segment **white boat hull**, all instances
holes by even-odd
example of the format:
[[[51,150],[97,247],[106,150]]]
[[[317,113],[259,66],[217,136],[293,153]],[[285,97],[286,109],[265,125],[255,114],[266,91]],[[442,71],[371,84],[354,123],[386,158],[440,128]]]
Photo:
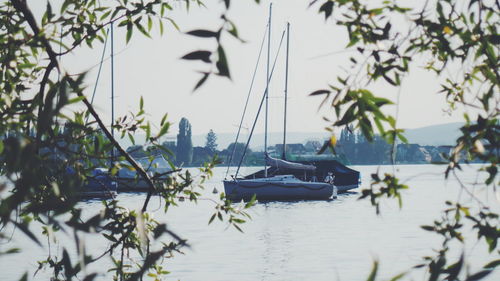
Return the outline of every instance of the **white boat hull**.
[[[277,177],[254,179],[246,179],[228,180],[224,181],[225,193],[228,199],[235,201],[245,200],[246,201],[250,200],[255,193],[257,200],[261,201],[280,200],[286,201],[289,200],[327,200],[332,198],[334,194],[334,186],[328,183],[314,182],[304,182],[299,180],[292,176],[277,176]]]

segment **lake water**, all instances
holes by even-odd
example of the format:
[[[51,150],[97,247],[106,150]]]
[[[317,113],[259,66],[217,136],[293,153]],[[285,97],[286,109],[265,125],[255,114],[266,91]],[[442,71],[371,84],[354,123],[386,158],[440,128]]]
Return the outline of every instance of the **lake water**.
[[[353,193],[341,195],[334,201],[284,202],[260,203],[251,209],[252,220],[243,225],[244,234],[217,221],[207,226],[208,221],[213,211],[213,203],[208,200],[201,200],[196,204],[189,202],[181,202],[179,207],[170,209],[168,214],[164,214],[159,198],[152,199],[149,209],[160,222],[166,222],[172,230],[186,238],[192,247],[164,262],[166,269],[172,272],[166,279],[173,280],[366,280],[374,260],[380,260],[379,280],[387,280],[421,262],[424,255],[434,255],[433,248],[438,248],[441,242],[439,237],[423,230],[419,226],[440,218],[440,212],[445,208],[444,201],[448,199],[471,203],[470,195],[462,191],[456,180],[445,181],[443,177],[444,166],[420,165],[403,165],[394,167],[388,166],[351,166],[362,173],[362,188],[369,188],[370,174],[378,170],[391,172],[395,169],[396,174],[412,187],[404,193],[402,210],[393,199],[382,199],[381,215],[377,216],[368,200],[358,200],[360,189]],[[48,280],[48,274],[43,271],[32,277],[37,266],[33,259],[45,259],[45,252],[33,243],[27,240],[20,231],[15,231],[11,245],[1,245],[0,250],[5,250],[10,246],[19,246],[24,252],[6,257],[0,256],[0,280],[18,280],[24,271],[29,271],[31,280]],[[472,271],[480,268],[485,262],[499,256],[487,258],[483,243],[473,244],[474,240],[469,240],[464,245],[456,244],[454,248],[456,257],[464,250]],[[223,190],[222,181],[226,168],[215,168],[214,177],[207,183],[204,196],[211,199],[219,195],[211,193],[213,189]],[[145,198],[144,194],[123,193],[118,195],[118,199],[131,209],[138,209]],[[473,192],[496,211],[500,209],[499,197],[476,186]],[[85,239],[89,252],[97,253],[107,245],[98,235],[89,235]],[[471,183],[481,180],[482,176],[477,177],[475,171],[480,166],[472,166],[459,175],[464,182]],[[101,203],[96,200],[81,203],[89,213],[97,211]],[[416,271],[405,279],[422,280],[426,277],[422,271]],[[107,258],[98,264],[93,264],[89,270],[106,268],[110,262]],[[500,280],[500,271],[498,270],[484,280]],[[65,234],[59,234],[61,243],[65,245]],[[110,280],[104,273],[96,280]],[[57,246],[52,245],[51,252],[57,252]],[[251,172],[256,168],[246,168],[244,172]],[[465,234],[471,230],[466,227]]]

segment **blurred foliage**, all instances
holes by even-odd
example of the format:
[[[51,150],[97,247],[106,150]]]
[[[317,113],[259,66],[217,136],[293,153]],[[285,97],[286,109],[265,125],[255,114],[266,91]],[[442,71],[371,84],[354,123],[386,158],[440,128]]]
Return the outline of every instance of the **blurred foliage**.
[[[154,220],[147,209],[153,193],[161,197],[165,212],[184,201],[200,200],[204,182],[211,177],[216,158],[208,162],[193,175],[191,171],[176,168],[171,160],[172,152],[158,143],[159,138],[169,131],[171,124],[165,115],[159,124],[152,124],[145,119],[144,100],[140,98],[138,111],[116,119],[112,126],[121,138],[127,137],[135,144],[133,135],[138,132],[146,134],[147,145],[153,149],[129,152],[152,158],[160,152],[172,167],[167,179],[160,181],[154,176],[150,177],[128,152],[119,145],[84,94],[84,74],[66,73],[61,61],[78,50],[98,46],[107,39],[109,27],[124,29],[127,43],[138,33],[151,38],[153,28],[158,28],[160,34],[164,34],[166,25],[179,29],[171,14],[174,9],[189,9],[191,5],[206,6],[199,0],[171,1],[151,0],[79,1],[75,0],[45,1],[43,5],[22,0],[13,0],[0,3],[0,162],[0,241],[4,244],[10,241],[6,231],[13,228],[23,233],[46,251],[46,257],[38,262],[40,270],[51,272],[51,280],[91,280],[109,271],[114,280],[139,280],[147,276],[157,281],[170,272],[162,265],[163,260],[189,246],[187,240],[169,229],[166,222]],[[83,187],[90,180],[96,167],[106,167],[108,174],[113,176],[123,167],[135,170],[150,187],[140,210],[129,210],[117,200],[104,200],[102,210],[84,210],[79,202]],[[220,38],[225,33],[238,37],[236,27],[222,14],[222,28],[215,34],[197,31],[186,33],[198,37],[214,37],[218,43],[216,59],[206,58],[215,63],[220,76],[231,77]],[[235,207],[222,194],[218,200],[213,200],[215,215],[241,231],[240,225],[249,215],[244,211],[254,203]],[[98,233],[109,245],[97,256],[88,254],[83,237],[90,233]],[[101,262],[103,258],[111,258],[114,265],[110,268],[99,268],[99,272],[89,272],[87,264]],[[75,244],[60,246],[57,238],[63,234]],[[231,2],[227,0],[211,5],[222,5],[224,14]],[[13,248],[3,251],[1,255],[16,253],[21,250]],[[191,55],[184,58],[196,59],[200,55]],[[58,245],[57,250],[50,250],[53,243]],[[20,280],[27,280],[30,274],[26,273]],[[157,134],[151,128],[158,128]]]
[[[478,280],[487,276],[500,264],[498,242],[500,235],[500,224],[497,214],[475,195],[474,189],[483,189],[495,195],[499,184],[498,175],[500,129],[499,116],[500,109],[499,42],[500,5],[498,1],[478,0],[429,0],[412,3],[412,8],[400,6],[401,1],[315,0],[310,2],[327,21],[346,28],[349,38],[346,48],[353,51],[350,60],[353,70],[345,75],[338,76],[328,88],[314,91],[310,95],[323,97],[322,106],[331,106],[337,118],[327,120],[331,122],[331,128],[340,127],[359,129],[368,140],[373,141],[377,133],[394,147],[398,141],[406,142],[401,130],[397,125],[397,117],[384,113],[392,101],[378,97],[374,86],[384,84],[398,88],[416,66],[436,75],[436,81],[441,81],[441,93],[448,106],[448,112],[463,107],[469,112],[477,112],[473,118],[468,114],[463,115],[465,123],[450,155],[443,155],[448,166],[443,176],[447,178],[453,176],[472,200],[459,199],[467,202],[447,202],[441,219],[423,228],[441,236],[443,240],[442,248],[435,250],[436,256],[424,257],[424,263],[415,267],[427,269],[427,280]],[[466,264],[469,257],[465,252],[458,260],[449,253],[452,241],[464,242],[464,227],[470,228],[478,236],[466,238],[486,243],[492,260],[477,272],[471,272]],[[378,172],[373,174],[371,188],[363,190],[361,198],[369,198],[379,214],[381,197],[397,198],[401,207],[402,190],[407,188],[393,173],[380,176]],[[462,166],[473,160],[483,162],[477,172],[479,176],[486,174],[482,183],[464,183],[459,176]],[[368,280],[375,280],[378,266],[377,262]],[[393,280],[401,279],[403,275],[397,275]]]
[[[170,14],[172,10],[205,4],[199,0],[172,1],[150,0],[81,1],[73,0],[60,1],[56,7],[49,0],[38,18],[26,0],[11,0],[0,4],[0,137],[0,170],[3,177],[0,186],[0,240],[7,241],[5,226],[15,227],[36,243],[42,245],[39,234],[46,235],[50,247],[57,235],[67,235],[75,244],[78,254],[76,259],[67,249],[47,253],[46,259],[39,262],[39,269],[51,269],[53,280],[93,279],[102,272],[90,272],[84,267],[105,257],[113,258],[114,266],[103,270],[112,272],[115,280],[138,280],[147,275],[156,281],[169,272],[160,261],[189,246],[188,241],[170,230],[165,222],[155,221],[146,210],[153,192],[160,195],[166,211],[186,200],[197,201],[200,197],[199,189],[210,176],[216,159],[199,169],[199,177],[173,167],[172,173],[166,182],[153,181],[125,150],[120,147],[85,96],[83,84],[85,74],[73,75],[64,72],[59,60],[83,47],[93,47],[106,39],[108,27],[114,23],[116,27],[125,29],[127,43],[138,33],[150,37],[154,26],[164,33],[166,24],[179,28]],[[426,268],[428,280],[478,280],[486,276],[499,265],[498,238],[500,234],[498,215],[473,194],[470,188],[480,188],[460,181],[459,174],[462,162],[478,158],[485,162],[478,172],[488,175],[481,187],[495,192],[498,184],[499,124],[499,91],[498,30],[500,5],[495,0],[427,0],[418,8],[401,7],[397,1],[315,0],[310,2],[327,21],[346,28],[349,38],[346,48],[352,50],[352,73],[337,77],[329,87],[315,91],[311,95],[324,97],[323,106],[329,105],[337,117],[331,121],[332,128],[350,126],[361,131],[367,140],[373,140],[377,133],[393,145],[399,140],[404,142],[403,130],[397,127],[397,116],[390,116],[384,112],[394,102],[378,96],[374,83],[382,83],[398,88],[411,71],[417,58],[425,60],[424,69],[441,77],[458,68],[458,74],[443,81],[440,92],[452,111],[460,106],[477,110],[477,117],[464,116],[466,122],[451,155],[447,155],[448,167],[444,177],[455,176],[464,190],[473,198],[474,203],[448,202],[440,220],[422,228],[442,236],[443,246],[415,268]],[[109,167],[109,174],[115,174],[121,166],[135,169],[151,187],[141,210],[129,210],[115,200],[106,201],[102,211],[88,218],[77,205],[79,189],[87,180],[94,167]],[[232,1],[224,0],[217,3],[223,6],[219,28],[215,30],[196,29],[185,34],[215,43],[215,47],[191,51],[181,59],[200,62],[207,67],[193,89],[198,88],[214,75],[232,78],[223,41],[225,34],[241,40],[236,26],[226,15]],[[118,118],[113,127],[124,137],[129,137],[134,144],[133,134],[138,131],[144,132],[150,145],[157,147],[171,163],[171,151],[156,143],[171,127],[165,116],[160,123],[158,135],[152,132],[151,125],[145,118],[142,98],[137,112]],[[448,253],[452,242],[465,240],[463,227],[472,227],[480,244],[485,242],[493,259],[477,272],[471,272],[466,265],[468,255],[457,258]],[[363,191],[362,197],[370,198],[379,211],[380,197],[393,197],[401,200],[401,190],[408,188],[393,174],[380,175],[374,173],[371,188]],[[234,207],[223,195],[215,202],[215,212],[207,221],[224,220],[238,229],[248,215],[245,211],[254,203]],[[110,243],[100,256],[88,256],[82,235],[98,232]],[[63,114],[74,105],[85,105],[86,110]],[[376,280],[378,267],[376,262],[368,280]],[[129,259],[131,251],[141,257],[140,262],[133,262]],[[114,150],[119,155],[113,165],[109,165]],[[19,249],[9,249],[1,255],[16,253]],[[70,166],[76,173],[71,175],[65,171]],[[392,279],[397,280],[405,276],[400,274]]]

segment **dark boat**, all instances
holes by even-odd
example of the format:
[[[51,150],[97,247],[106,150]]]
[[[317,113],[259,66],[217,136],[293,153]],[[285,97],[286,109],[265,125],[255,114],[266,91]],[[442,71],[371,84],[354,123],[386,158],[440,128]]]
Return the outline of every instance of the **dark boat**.
[[[335,160],[318,160],[314,161],[293,161],[302,164],[315,166],[316,170],[306,170],[288,169],[285,167],[267,167],[268,176],[270,175],[274,176],[279,175],[292,175],[301,180],[308,182],[324,182],[329,172],[332,172],[334,176],[334,184],[337,188],[337,192],[340,193],[359,187],[360,181],[360,172],[359,172],[348,167]],[[264,178],[265,173],[264,169],[244,177],[247,179],[255,179]]]
[[[117,182],[110,176],[106,168],[96,168],[92,170],[91,175],[85,177],[84,181],[78,184],[78,181],[76,182],[78,187],[76,191],[78,197],[83,199],[96,198],[108,199],[116,197],[117,192]],[[77,173],[71,168],[66,168],[66,176],[72,176]]]
[[[117,183],[109,174],[105,169],[96,168],[92,171],[92,175],[86,178],[86,183],[82,187],[79,193],[79,197],[84,198],[114,198],[117,193]]]

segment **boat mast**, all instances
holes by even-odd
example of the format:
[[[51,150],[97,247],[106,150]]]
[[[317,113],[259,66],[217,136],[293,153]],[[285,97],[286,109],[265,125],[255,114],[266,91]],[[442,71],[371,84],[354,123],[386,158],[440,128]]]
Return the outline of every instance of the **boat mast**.
[[[113,125],[114,121],[114,39],[113,34],[114,36],[113,29],[113,22],[111,22],[111,74],[111,132],[113,139],[114,137],[114,129]],[[115,159],[114,147],[111,152],[111,166],[113,166]]]
[[[265,130],[264,151],[264,175],[267,179],[267,167],[266,163],[267,153],[267,148],[268,126],[268,105],[269,87],[270,58],[270,53],[271,31],[271,26],[272,6],[272,2],[269,7],[269,12],[268,33],[268,49],[267,56],[266,85],[265,102],[266,100],[265,109]]]
[[[267,92],[268,89],[266,88],[262,96],[257,112],[256,116],[253,123],[252,128],[250,131],[250,133],[244,149],[242,157],[240,159],[234,178],[237,178],[238,173],[241,166],[247,150],[251,139],[253,135],[254,130],[262,109]],[[269,80],[269,82],[272,78],[276,64],[281,48],[283,41],[285,33],[285,31],[283,31],[278,48],[276,49],[278,50],[276,56],[274,60],[273,65],[270,71]]]
[[[227,167],[225,178],[226,178],[229,173],[229,169],[233,159],[233,157],[235,154],[236,149],[241,130],[247,109],[248,104],[249,100],[253,87],[256,76],[258,69],[259,64],[261,60],[260,60],[267,35],[267,27],[266,25],[260,48],[257,60],[253,74],[249,90],[247,96],[247,97],[238,129],[232,152],[229,156],[228,154]],[[236,174],[235,177],[237,176]]]
[[[286,57],[286,62],[285,83],[285,87],[284,92],[285,96],[284,103],[284,122],[283,143],[283,148],[282,159],[286,161],[286,129],[287,121],[286,123],[287,113],[287,103],[288,83],[288,79],[289,59],[289,48],[290,28],[290,23],[287,23],[287,36]]]

